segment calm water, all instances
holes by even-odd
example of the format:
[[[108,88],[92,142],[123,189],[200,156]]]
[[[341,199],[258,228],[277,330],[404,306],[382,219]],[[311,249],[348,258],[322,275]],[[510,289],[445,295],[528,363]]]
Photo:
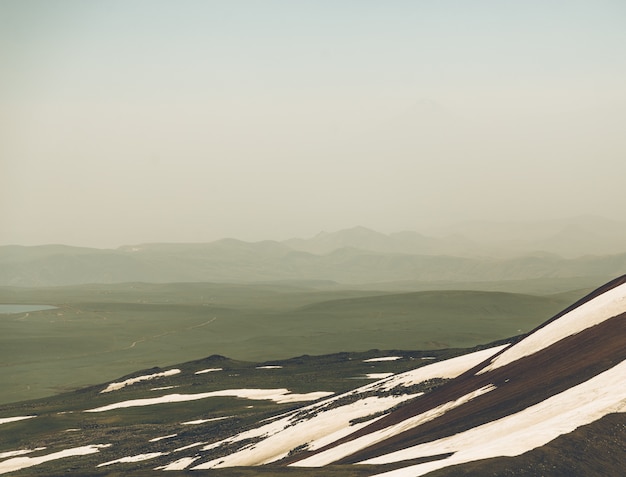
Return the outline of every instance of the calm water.
[[[37,311],[48,310],[58,308],[53,306],[47,305],[37,305],[15,304],[0,304],[0,314],[12,314],[32,312]]]

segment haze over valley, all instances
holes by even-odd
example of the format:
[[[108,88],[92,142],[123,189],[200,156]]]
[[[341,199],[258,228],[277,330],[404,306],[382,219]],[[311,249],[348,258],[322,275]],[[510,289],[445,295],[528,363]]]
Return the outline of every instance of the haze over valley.
[[[4,0],[0,2],[0,474],[32,477],[189,475],[227,477],[284,477],[621,476],[626,466],[626,198],[623,183],[626,176],[626,2],[615,0],[565,2],[439,1],[132,0]]]
[[[25,247],[0,245],[0,286],[45,286],[131,282],[240,282],[247,283],[292,280],[321,280],[362,286],[369,283],[376,289],[420,289],[444,283],[485,282],[550,278],[561,279],[607,279],[621,273],[625,265],[626,224],[590,216],[560,221],[522,224],[466,223],[446,235],[436,237],[408,231],[386,234],[359,227],[328,233],[322,232],[311,238],[276,241],[247,242],[231,238],[208,243],[152,243],[128,245],[113,249],[93,249],[54,245]]]

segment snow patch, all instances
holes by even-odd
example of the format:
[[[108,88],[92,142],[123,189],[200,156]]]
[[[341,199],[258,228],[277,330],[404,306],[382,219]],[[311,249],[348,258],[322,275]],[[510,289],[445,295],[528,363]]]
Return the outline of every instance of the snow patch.
[[[398,360],[403,358],[399,356],[390,356],[388,357],[384,357],[372,358],[364,360],[362,361],[366,363],[372,362],[376,362],[393,361]]]
[[[166,455],[169,453],[159,452],[141,454],[133,456],[129,456],[107,462],[103,463],[97,465],[97,467],[101,467],[110,465],[118,463],[130,463],[139,462],[152,459],[158,457],[162,455]]]
[[[487,385],[463,396],[459,398],[436,407],[418,415],[407,419],[401,422],[357,438],[334,447],[328,450],[291,464],[291,466],[300,467],[318,467],[327,465],[349,455],[423,424],[441,416],[451,410],[459,407],[477,397],[497,388],[493,385]]]
[[[3,424],[17,421],[29,419],[37,417],[36,415],[32,415],[28,416],[21,416],[5,418],[0,418],[0,424]]]
[[[13,451],[9,451],[0,453],[0,459],[22,455],[46,449],[46,447],[37,447],[39,448],[31,449],[25,449]]]
[[[408,399],[415,397],[415,395],[381,397],[371,396],[346,405],[328,409],[323,409],[334,400],[329,400],[309,406],[298,411],[304,411],[304,416],[298,420],[298,412],[289,414],[280,419],[257,428],[249,430],[230,438],[206,446],[201,450],[208,450],[252,438],[264,438],[252,447],[245,447],[229,454],[201,464],[191,470],[237,466],[260,465],[271,463],[284,457],[293,449],[305,444],[314,449],[319,445],[316,441],[328,439],[328,435],[335,433],[336,437],[351,432],[359,428],[349,424],[351,420],[386,410]],[[306,414],[310,409],[311,415]]]
[[[91,454],[99,452],[100,448],[105,448],[110,446],[110,444],[97,444],[93,445],[90,445],[68,449],[42,456],[34,457],[15,457],[2,462],[0,462],[0,474],[7,473],[41,464],[50,461],[73,456],[78,456]]]
[[[395,373],[390,373],[370,373],[365,375],[365,378],[368,379],[379,379],[386,378],[393,375]]]
[[[257,369],[282,369],[283,367],[284,366],[276,365],[268,365],[264,366],[259,366],[255,368]]]
[[[272,399],[276,402],[280,404],[297,402],[318,400],[319,399],[330,396],[334,394],[333,392],[325,392],[313,392],[302,394],[285,394]]]
[[[476,374],[482,374],[511,363],[519,359],[533,354],[546,348],[567,337],[578,333],[586,329],[601,323],[626,311],[626,284],[622,284],[588,301],[534,332],[492,360],[490,364]]]
[[[172,438],[177,436],[179,434],[170,434],[172,435],[168,435],[155,438],[149,440],[148,442],[157,442],[166,439]]]
[[[571,432],[579,427],[593,422],[610,413],[619,412],[626,412],[626,387],[623,380],[626,375],[626,360],[620,364],[582,383],[519,412],[455,435],[361,462],[363,464],[381,464],[447,453],[454,453],[450,457],[436,461],[416,465],[381,474],[380,477],[420,476],[435,470],[458,464],[501,456],[517,456],[546,444],[561,435]]]
[[[201,457],[184,457],[164,466],[158,467],[153,470],[173,471],[178,470],[183,470],[185,469],[194,462]]]
[[[235,416],[226,416],[222,417],[205,419],[201,419],[183,422],[180,424],[185,425],[195,425],[210,422],[222,420],[230,418]]]
[[[140,382],[153,379],[175,375],[180,373],[182,371],[179,369],[173,369],[160,373],[158,373],[131,378],[121,382],[117,382],[111,383],[103,390],[99,393],[107,393],[112,391],[119,390],[127,386]]]
[[[234,397],[258,400],[272,400],[278,403],[286,403],[315,400],[334,394],[331,392],[314,392],[303,394],[291,394],[289,390],[285,389],[234,389],[195,394],[171,394],[160,397],[154,398],[135,399],[111,404],[104,406],[84,411],[85,412],[102,412],[117,409],[132,407],[154,405],[158,404],[184,402],[214,397]]]
[[[242,465],[260,465],[278,460],[295,448],[304,445],[309,449],[314,450],[332,442],[329,436],[340,438],[357,430],[363,423],[351,425],[351,421],[358,419],[366,419],[371,415],[368,424],[381,417],[379,414],[405,401],[416,397],[421,394],[379,397],[371,396],[359,399],[359,394],[369,393],[373,391],[385,392],[399,386],[409,386],[435,378],[451,378],[459,375],[493,355],[508,345],[503,345],[423,366],[415,370],[398,374],[344,393],[265,420],[265,424],[203,447],[203,451],[214,449],[228,444],[229,454],[201,464],[191,469],[201,469]],[[254,449],[247,447],[234,451],[230,445],[248,439],[263,439],[254,444]],[[335,402],[348,398],[356,400],[342,406],[335,406]]]
[[[194,373],[196,375],[204,374],[206,373],[222,371],[224,369],[222,368],[210,368],[206,369],[200,370]]]
[[[373,383],[361,389],[365,390],[369,387],[375,388],[380,387],[385,390],[389,390],[399,385],[408,386],[436,378],[451,379],[456,377],[468,370],[484,361],[509,345],[509,344],[494,347],[426,365],[403,373],[396,374],[379,382]]]

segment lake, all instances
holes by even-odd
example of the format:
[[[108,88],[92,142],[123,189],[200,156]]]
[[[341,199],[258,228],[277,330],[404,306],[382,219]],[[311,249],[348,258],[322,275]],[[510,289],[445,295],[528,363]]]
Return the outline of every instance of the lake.
[[[37,311],[48,310],[57,308],[58,307],[47,305],[40,305],[18,304],[0,304],[0,314],[12,314],[33,312]]]

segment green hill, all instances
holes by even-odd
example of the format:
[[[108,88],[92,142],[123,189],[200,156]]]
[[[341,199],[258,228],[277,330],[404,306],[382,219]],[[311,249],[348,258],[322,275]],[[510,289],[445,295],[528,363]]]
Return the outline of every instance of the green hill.
[[[0,288],[0,303],[32,303],[56,305],[58,309],[0,316],[0,403],[39,397],[111,379],[137,369],[171,364],[215,354],[246,360],[270,360],[305,354],[315,355],[344,351],[361,351],[371,349],[430,349],[450,347],[468,347],[528,331],[571,303],[571,296],[537,296],[497,292],[441,291],[395,294],[376,291],[355,291],[337,287],[330,289],[273,284],[257,285],[203,284],[139,284],[135,283],[35,289]]]

